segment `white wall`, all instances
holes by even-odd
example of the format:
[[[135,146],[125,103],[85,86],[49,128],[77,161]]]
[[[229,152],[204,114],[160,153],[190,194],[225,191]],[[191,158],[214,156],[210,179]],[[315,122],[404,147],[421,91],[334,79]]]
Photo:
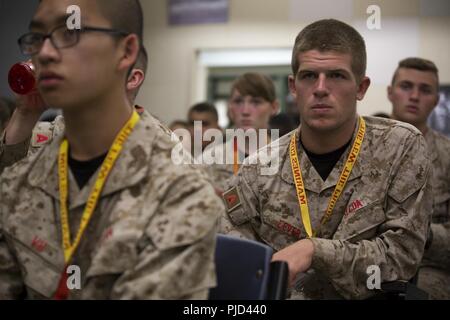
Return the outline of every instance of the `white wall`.
[[[142,0],[145,17],[145,44],[149,52],[149,71],[137,101],[165,122],[185,118],[189,106],[198,101],[206,98],[204,70],[197,65],[197,53],[203,49],[292,48],[295,37],[300,30],[312,20],[324,17],[334,17],[352,24],[362,33],[366,40],[368,51],[368,74],[374,82],[359,108],[361,114],[371,114],[378,111],[390,112],[390,105],[386,97],[386,89],[398,60],[410,56],[416,55],[433,60],[440,70],[441,83],[450,84],[450,0],[386,0],[382,1],[362,0],[230,0],[229,23],[188,26],[167,26],[167,0]],[[381,11],[381,30],[368,31],[365,22],[368,16],[365,9],[372,4],[380,5]]]

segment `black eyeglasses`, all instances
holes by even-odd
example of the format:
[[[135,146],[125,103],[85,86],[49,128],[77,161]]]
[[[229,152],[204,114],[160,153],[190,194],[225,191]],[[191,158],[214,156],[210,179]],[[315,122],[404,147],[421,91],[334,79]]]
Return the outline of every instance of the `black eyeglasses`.
[[[102,32],[120,36],[127,36],[129,33],[119,30],[103,28],[89,27],[83,27],[80,29],[68,29],[66,25],[63,25],[56,28],[48,34],[45,34],[33,32],[28,33],[22,36],[17,40],[21,51],[25,55],[33,55],[39,52],[41,49],[45,40],[49,38],[53,46],[58,49],[71,47],[76,45],[79,41],[81,33],[88,32]]]

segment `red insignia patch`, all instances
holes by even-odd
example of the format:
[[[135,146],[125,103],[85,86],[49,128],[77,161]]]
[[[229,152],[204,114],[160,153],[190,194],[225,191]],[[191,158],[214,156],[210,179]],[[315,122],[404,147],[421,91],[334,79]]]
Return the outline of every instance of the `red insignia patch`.
[[[226,206],[228,211],[231,211],[240,206],[241,204],[240,198],[236,187],[234,187],[223,193],[223,198],[225,201]]]
[[[48,136],[43,135],[41,134],[37,134],[36,138],[36,142],[38,143],[42,143],[47,141],[49,140]]]
[[[35,236],[33,240],[32,241],[31,246],[35,248],[38,252],[43,252],[47,246],[47,242],[43,240],[36,236]]]

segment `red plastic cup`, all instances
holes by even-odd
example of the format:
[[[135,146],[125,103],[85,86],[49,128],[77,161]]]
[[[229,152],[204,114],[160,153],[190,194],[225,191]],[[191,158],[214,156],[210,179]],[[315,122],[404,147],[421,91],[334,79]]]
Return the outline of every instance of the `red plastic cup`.
[[[20,95],[25,95],[31,92],[36,89],[36,85],[35,68],[31,62],[21,62],[13,65],[10,70],[8,76],[8,80],[10,88],[16,93]]]

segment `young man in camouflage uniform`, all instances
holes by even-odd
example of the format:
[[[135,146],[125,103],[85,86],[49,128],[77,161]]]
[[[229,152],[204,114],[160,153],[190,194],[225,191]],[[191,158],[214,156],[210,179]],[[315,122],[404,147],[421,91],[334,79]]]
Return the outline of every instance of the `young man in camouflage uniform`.
[[[386,119],[358,116],[356,112],[357,101],[362,100],[371,80],[365,76],[366,53],[364,40],[356,30],[347,24],[332,19],[318,21],[304,28],[296,38],[292,59],[293,75],[289,77],[289,86],[300,110],[301,124],[298,129],[266,147],[271,151],[261,150],[254,157],[263,152],[271,155],[271,162],[251,164],[251,155],[223,196],[229,209],[221,224],[221,232],[265,242],[276,250],[273,259],[287,261],[290,273],[290,283],[296,288],[292,292],[292,298],[320,299],[339,298],[365,299],[375,294],[372,289],[387,281],[408,280],[415,275],[423,254],[431,208],[431,189],[428,183],[430,167],[424,138],[418,130],[410,125]],[[265,166],[279,160],[279,170],[273,175],[263,174]],[[373,281],[368,275],[380,275]]]
[[[430,232],[423,261],[419,271],[418,286],[428,292],[434,299],[450,299],[450,171],[450,139],[428,127],[427,122],[428,117],[439,101],[439,84],[438,69],[433,62],[420,58],[408,58],[400,61],[392,80],[392,84],[388,88],[388,97],[392,104],[392,118],[401,121],[412,124],[421,131],[425,138],[432,164],[432,174],[430,180],[433,190],[434,205]]]
[[[62,109],[65,122],[64,135],[57,137],[37,153],[6,169],[0,179],[0,298],[14,299],[19,298],[142,299],[163,298],[167,299],[206,298],[210,287],[215,286],[214,256],[217,215],[224,207],[202,172],[192,166],[175,166],[171,158],[172,143],[170,133],[145,111],[139,118],[129,103],[125,90],[127,75],[136,60],[142,39],[142,12],[139,2],[134,0],[41,0],[30,26],[31,34],[21,38],[22,50],[31,55],[37,71],[39,91],[47,104]],[[81,8],[83,26],[81,31],[66,30],[67,8],[75,4]],[[67,281],[72,269],[77,267],[80,286],[71,287]]]

